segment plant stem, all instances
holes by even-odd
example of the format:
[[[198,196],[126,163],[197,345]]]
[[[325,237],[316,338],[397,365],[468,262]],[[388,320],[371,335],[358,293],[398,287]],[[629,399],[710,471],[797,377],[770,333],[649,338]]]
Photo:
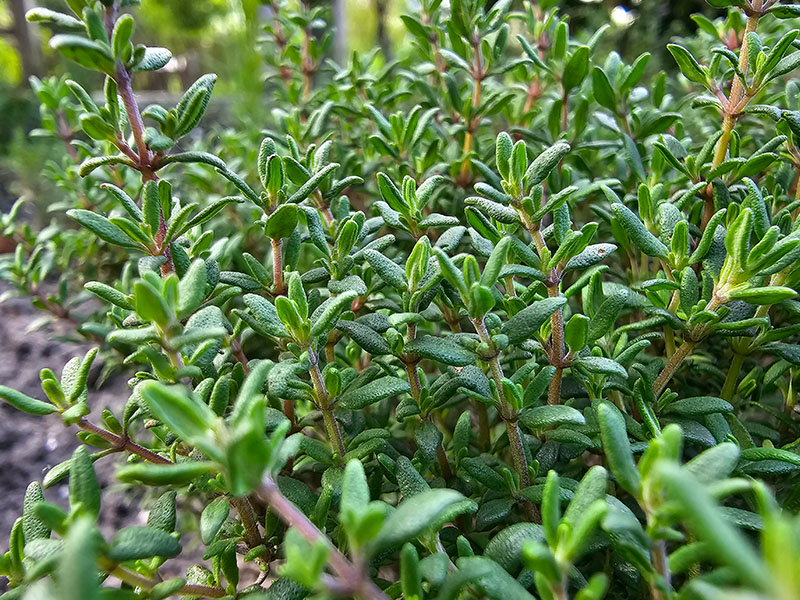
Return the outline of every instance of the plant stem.
[[[155,580],[120,566],[116,563],[106,558],[100,558],[100,568],[122,581],[132,586],[145,590],[150,590],[156,586],[160,581]],[[173,594],[176,595],[206,598],[221,598],[226,596],[227,592],[223,588],[194,584],[187,584]]]
[[[83,417],[77,423],[78,427],[95,434],[109,441],[117,451],[127,451],[155,464],[172,464],[172,461],[155,453],[132,441],[127,435],[123,436],[116,435],[112,432],[102,428]]]
[[[282,240],[279,238],[275,239],[271,239],[272,254],[273,262],[273,292],[276,296],[284,294],[283,266],[282,257]]]
[[[476,401],[474,405],[478,423],[478,431],[479,447],[484,451],[488,449],[491,443],[491,439],[489,421],[488,410],[486,405],[479,401]]]
[[[721,397],[728,402],[732,402],[735,394],[736,386],[738,379],[745,357],[744,355],[735,352],[729,368],[726,377],[721,393]]]
[[[316,350],[309,345],[308,349],[310,364],[310,373],[314,389],[316,394],[318,407],[322,413],[324,426],[330,443],[335,445],[334,448],[339,454],[340,458],[344,458],[345,450],[341,433],[333,413],[333,402],[326,389],[318,363],[319,359]]]
[[[564,332],[563,313],[562,308],[558,308],[551,316],[552,342],[550,361],[556,370],[549,384],[548,391],[548,404],[553,405],[560,404],[560,399],[561,385],[563,374],[565,351]],[[549,297],[555,297],[559,296],[558,283],[547,287]]]
[[[567,592],[566,581],[562,579],[562,580],[556,583],[552,583],[550,586],[550,590],[552,594],[553,600],[570,600]]]
[[[472,70],[472,74],[474,85],[471,106],[466,124],[467,130],[465,134],[462,153],[465,158],[461,168],[460,177],[461,182],[465,183],[469,175],[470,167],[467,157],[472,149],[474,130],[477,124],[474,120],[473,113],[480,105],[482,89],[482,82],[484,77],[482,56],[480,46],[480,41],[479,39],[472,44],[475,55],[475,60]]]
[[[722,134],[716,146],[712,164],[712,169],[723,163],[727,154],[733,130],[738,118],[738,112],[742,109],[739,105],[742,101],[745,91],[744,84],[738,76],[734,76],[731,86],[730,94],[723,118],[722,127]],[[756,31],[761,14],[762,0],[752,0],[752,12],[748,18],[739,55],[739,67],[742,73],[746,75],[749,61],[749,51],[747,37],[749,33]],[[712,194],[706,194],[704,212],[701,225],[703,230],[713,215],[714,207]]]
[[[132,90],[130,75],[120,62],[118,63],[114,79],[123,102],[134,139],[136,143],[139,160],[139,166],[148,168],[148,172],[142,171],[142,176],[143,180],[154,177],[150,168],[150,163],[151,159],[150,152],[145,143],[144,133],[145,127]]]
[[[257,523],[254,516],[254,510],[250,500],[246,497],[232,497],[231,502],[241,519],[245,532],[245,540],[250,549],[259,546],[262,542],[262,537],[259,531]]]
[[[412,397],[419,407],[421,399],[421,382],[417,368],[420,360],[415,355],[411,355],[413,359],[404,362],[406,371],[409,381]],[[451,479],[453,475],[452,470],[449,464],[445,450],[442,441],[437,448],[436,455],[441,475],[446,480]],[[416,337],[416,323],[407,323],[407,341],[413,341]]]
[[[498,411],[505,424],[511,450],[513,465],[519,477],[521,488],[529,487],[531,483],[528,468],[527,459],[524,450],[524,445],[518,423],[516,412],[504,397],[502,382],[504,375],[498,356],[496,355],[487,360],[491,374],[496,386],[499,403]],[[476,318],[472,320],[481,341],[492,347],[493,343],[485,324],[483,318]],[[531,520],[537,520],[537,515],[532,503],[525,502],[526,512]]]
[[[665,542],[663,540],[655,542],[651,549],[651,561],[656,571],[661,577],[667,590],[671,587],[668,561]],[[666,600],[667,597],[654,581],[650,586],[651,596],[653,600]]]
[[[689,355],[697,343],[686,339],[670,358],[666,365],[658,376],[653,385],[653,391],[656,396],[659,396],[671,379],[677,369],[685,358]]]
[[[323,542],[329,549],[328,563],[331,569],[343,583],[349,584],[350,593],[356,596],[376,600],[389,600],[389,597],[374,584],[363,570],[359,569],[333,545],[327,537],[296,507],[281,493],[276,483],[271,478],[266,477],[257,493],[284,523],[299,532],[310,543]]]

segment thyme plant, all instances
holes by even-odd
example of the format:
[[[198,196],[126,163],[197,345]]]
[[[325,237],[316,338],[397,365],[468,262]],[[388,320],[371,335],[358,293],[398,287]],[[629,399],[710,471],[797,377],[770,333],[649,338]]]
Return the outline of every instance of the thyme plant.
[[[19,219],[19,205],[2,218],[3,232],[17,240],[17,252],[2,263],[3,277],[53,319],[67,320],[93,350],[41,373],[42,392],[36,398],[2,385],[0,397],[21,411],[61,420],[82,442],[72,457],[30,484],[0,566],[11,586],[2,599],[263,598],[457,599],[754,598],[790,600],[800,597],[800,497],[797,392],[800,358],[800,87],[793,78],[800,63],[800,6],[769,0],[709,0],[718,18],[695,17],[697,34],[667,46],[674,63],[657,72],[648,53],[631,61],[601,50],[605,31],[574,31],[554,2],[421,0],[419,12],[402,16],[406,40],[391,63],[375,52],[338,64],[330,60],[326,9],[273,1],[260,46],[268,98],[236,132],[202,125],[217,79],[204,74],[170,107],[136,102],[137,73],[164,68],[170,51],[137,42],[134,0],[67,0],[64,13],[36,7],[28,18],[54,30],[49,46],[105,83],[89,90],[68,78],[33,81],[42,105],[41,131],[64,146],[63,159],[45,169],[61,193],[48,201],[52,223],[39,231]],[[117,455],[115,479],[139,492],[149,518],[104,537],[96,526],[104,495],[93,465]],[[130,393],[117,410],[93,410],[94,365],[102,362],[102,376],[128,372]],[[182,550],[200,561],[183,573],[172,565]],[[68,507],[47,489],[67,479]]]

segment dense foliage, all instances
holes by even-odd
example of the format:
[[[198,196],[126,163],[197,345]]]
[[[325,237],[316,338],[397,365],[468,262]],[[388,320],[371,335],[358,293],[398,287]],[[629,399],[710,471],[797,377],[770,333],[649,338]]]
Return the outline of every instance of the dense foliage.
[[[18,219],[19,205],[1,219],[4,233],[17,241],[16,253],[2,263],[2,276],[53,319],[65,320],[97,347],[56,372],[43,369],[39,399],[0,385],[0,396],[16,408],[75,426],[82,444],[72,458],[30,485],[0,567],[13,588],[1,598],[77,600],[180,597],[430,599],[756,598],[789,600],[800,597],[800,496],[797,398],[800,318],[800,86],[791,78],[800,63],[800,30],[790,28],[800,8],[772,0],[709,0],[720,18],[696,17],[697,35],[668,47],[680,71],[648,73],[648,53],[631,62],[595,51],[604,32],[573,32],[553,2],[526,3],[422,0],[420,13],[402,17],[410,44],[393,63],[375,53],[334,64],[326,10],[273,2],[261,49],[270,101],[243,132],[199,130],[216,78],[205,74],[172,106],[136,106],[135,73],[165,67],[170,51],[134,43],[133,0],[66,0],[73,14],[34,8],[28,17],[56,30],[50,45],[76,64],[104,75],[104,89],[95,93],[66,78],[33,81],[42,104],[42,134],[64,145],[63,161],[45,168],[62,193],[48,201],[53,223],[38,231]],[[103,539],[96,524],[103,498],[92,463],[123,454],[115,478],[142,491],[149,519]],[[123,409],[92,414],[90,371],[97,360],[107,375],[135,368]],[[184,544],[203,556],[183,577],[165,579]],[[47,500],[47,488],[68,477],[69,509]]]

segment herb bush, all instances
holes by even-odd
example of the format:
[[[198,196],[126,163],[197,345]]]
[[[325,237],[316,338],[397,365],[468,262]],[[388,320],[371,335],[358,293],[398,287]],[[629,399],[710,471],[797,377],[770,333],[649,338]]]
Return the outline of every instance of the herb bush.
[[[800,7],[771,0],[710,0],[720,18],[695,17],[698,35],[667,47],[678,68],[651,74],[646,53],[631,63],[597,50],[605,30],[573,33],[552,2],[525,4],[423,0],[420,13],[402,17],[410,42],[390,64],[375,53],[338,65],[326,59],[331,42],[324,9],[275,3],[261,50],[271,98],[239,132],[196,130],[212,96],[216,76],[203,75],[173,107],[136,106],[135,73],[165,67],[170,51],[132,43],[135,0],[67,0],[73,15],[34,8],[28,17],[57,30],[49,44],[80,66],[104,74],[104,90],[87,90],[68,78],[33,81],[42,104],[42,134],[64,142],[63,160],[45,168],[61,193],[47,202],[54,221],[39,231],[17,218],[18,204],[1,222],[18,249],[2,265],[2,276],[50,316],[73,323],[76,337],[98,346],[56,372],[41,371],[42,394],[35,399],[3,385],[0,395],[18,410],[64,420],[84,445],[29,487],[0,566],[12,588],[2,598],[77,600],[179,597],[425,599],[759,598],[788,600],[800,597],[800,498],[797,401],[800,259],[800,86],[791,78],[800,61],[800,31],[789,28]],[[116,479],[140,491],[149,518],[103,539],[95,524],[103,501],[92,463],[119,454]],[[91,415],[90,369],[99,355],[100,379],[135,365],[124,409]],[[179,578],[170,563],[182,547],[203,559]],[[69,509],[48,501],[47,487],[68,478]]]

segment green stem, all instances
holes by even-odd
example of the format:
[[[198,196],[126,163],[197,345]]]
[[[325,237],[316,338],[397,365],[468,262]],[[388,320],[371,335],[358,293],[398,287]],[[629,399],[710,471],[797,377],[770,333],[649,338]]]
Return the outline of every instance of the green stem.
[[[317,405],[322,414],[324,426],[330,443],[335,445],[334,449],[338,452],[340,458],[343,458],[346,453],[341,433],[333,413],[333,400],[328,393],[319,367],[318,356],[313,347],[309,346],[308,351],[310,363],[310,373],[317,400]]]
[[[735,352],[727,373],[726,378],[721,393],[721,397],[728,402],[732,402],[735,394],[736,387],[743,363],[745,359],[744,355]]]
[[[420,405],[422,385],[417,367],[418,367],[419,361],[415,355],[411,355],[412,360],[404,361],[406,371],[409,381],[412,397],[418,406]],[[452,479],[453,475],[442,441],[437,448],[436,455],[441,475],[446,481]],[[413,341],[416,337],[416,323],[407,323],[407,341]]]
[[[519,427],[515,410],[504,397],[502,381],[504,377],[503,370],[497,354],[487,360],[498,394],[498,411],[505,424],[511,450],[513,465],[519,477],[521,488],[529,487],[531,483],[528,468],[527,459],[524,450],[524,445]],[[493,343],[487,329],[483,318],[474,318],[473,324],[481,340],[492,347]],[[532,504],[526,502],[526,511],[531,519],[536,519]]]

